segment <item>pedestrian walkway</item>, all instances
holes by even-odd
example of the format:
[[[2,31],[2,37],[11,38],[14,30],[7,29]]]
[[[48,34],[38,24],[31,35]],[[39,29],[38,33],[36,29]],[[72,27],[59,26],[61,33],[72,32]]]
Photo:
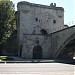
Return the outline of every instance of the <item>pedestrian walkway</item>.
[[[0,66],[0,75],[75,75],[74,72],[75,71],[74,68],[75,66],[73,65],[66,64],[60,63],[17,63],[13,64],[15,63],[10,64],[10,63],[5,64],[1,63]]]
[[[23,73],[25,74],[17,73],[13,73],[15,74],[10,73],[2,74],[0,72],[0,75],[75,75],[75,73],[73,72],[45,72],[41,73],[43,72],[39,73],[34,73],[36,72],[32,73]]]

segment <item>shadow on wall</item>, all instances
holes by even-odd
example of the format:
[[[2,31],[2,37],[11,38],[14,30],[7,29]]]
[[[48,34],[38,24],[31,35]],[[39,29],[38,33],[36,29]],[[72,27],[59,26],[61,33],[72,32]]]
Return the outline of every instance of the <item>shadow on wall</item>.
[[[3,55],[13,56],[17,56],[18,54],[17,47],[18,49],[17,40],[17,30],[15,30],[7,40],[7,41],[3,46]]]

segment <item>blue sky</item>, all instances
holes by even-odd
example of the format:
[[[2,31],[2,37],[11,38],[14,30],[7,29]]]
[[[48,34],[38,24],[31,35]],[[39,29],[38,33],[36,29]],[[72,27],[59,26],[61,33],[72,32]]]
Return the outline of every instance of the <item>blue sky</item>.
[[[21,1],[27,1],[33,3],[42,4],[46,5],[50,5],[50,3],[56,3],[56,6],[59,7],[63,7],[65,11],[64,12],[64,24],[69,24],[67,25],[71,26],[75,24],[74,18],[75,20],[75,13],[74,15],[75,9],[74,10],[75,4],[75,0],[12,0],[10,1],[14,1],[13,2],[15,5],[15,9],[17,9],[16,6],[17,8],[17,3]],[[74,22],[73,23],[73,21],[74,21]]]

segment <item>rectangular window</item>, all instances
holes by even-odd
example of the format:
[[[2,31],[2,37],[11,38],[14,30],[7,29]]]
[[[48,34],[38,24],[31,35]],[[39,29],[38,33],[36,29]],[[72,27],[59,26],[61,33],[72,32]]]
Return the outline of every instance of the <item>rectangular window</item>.
[[[34,19],[37,21],[38,21],[38,18]]]
[[[56,23],[56,20],[53,20],[53,23]]]

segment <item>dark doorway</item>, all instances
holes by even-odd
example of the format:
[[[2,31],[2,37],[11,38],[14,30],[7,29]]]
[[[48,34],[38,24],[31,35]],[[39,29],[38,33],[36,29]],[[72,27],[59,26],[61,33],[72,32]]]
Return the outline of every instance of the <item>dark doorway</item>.
[[[42,59],[42,47],[40,45],[36,45],[35,47],[34,45],[33,52],[33,59]]]

